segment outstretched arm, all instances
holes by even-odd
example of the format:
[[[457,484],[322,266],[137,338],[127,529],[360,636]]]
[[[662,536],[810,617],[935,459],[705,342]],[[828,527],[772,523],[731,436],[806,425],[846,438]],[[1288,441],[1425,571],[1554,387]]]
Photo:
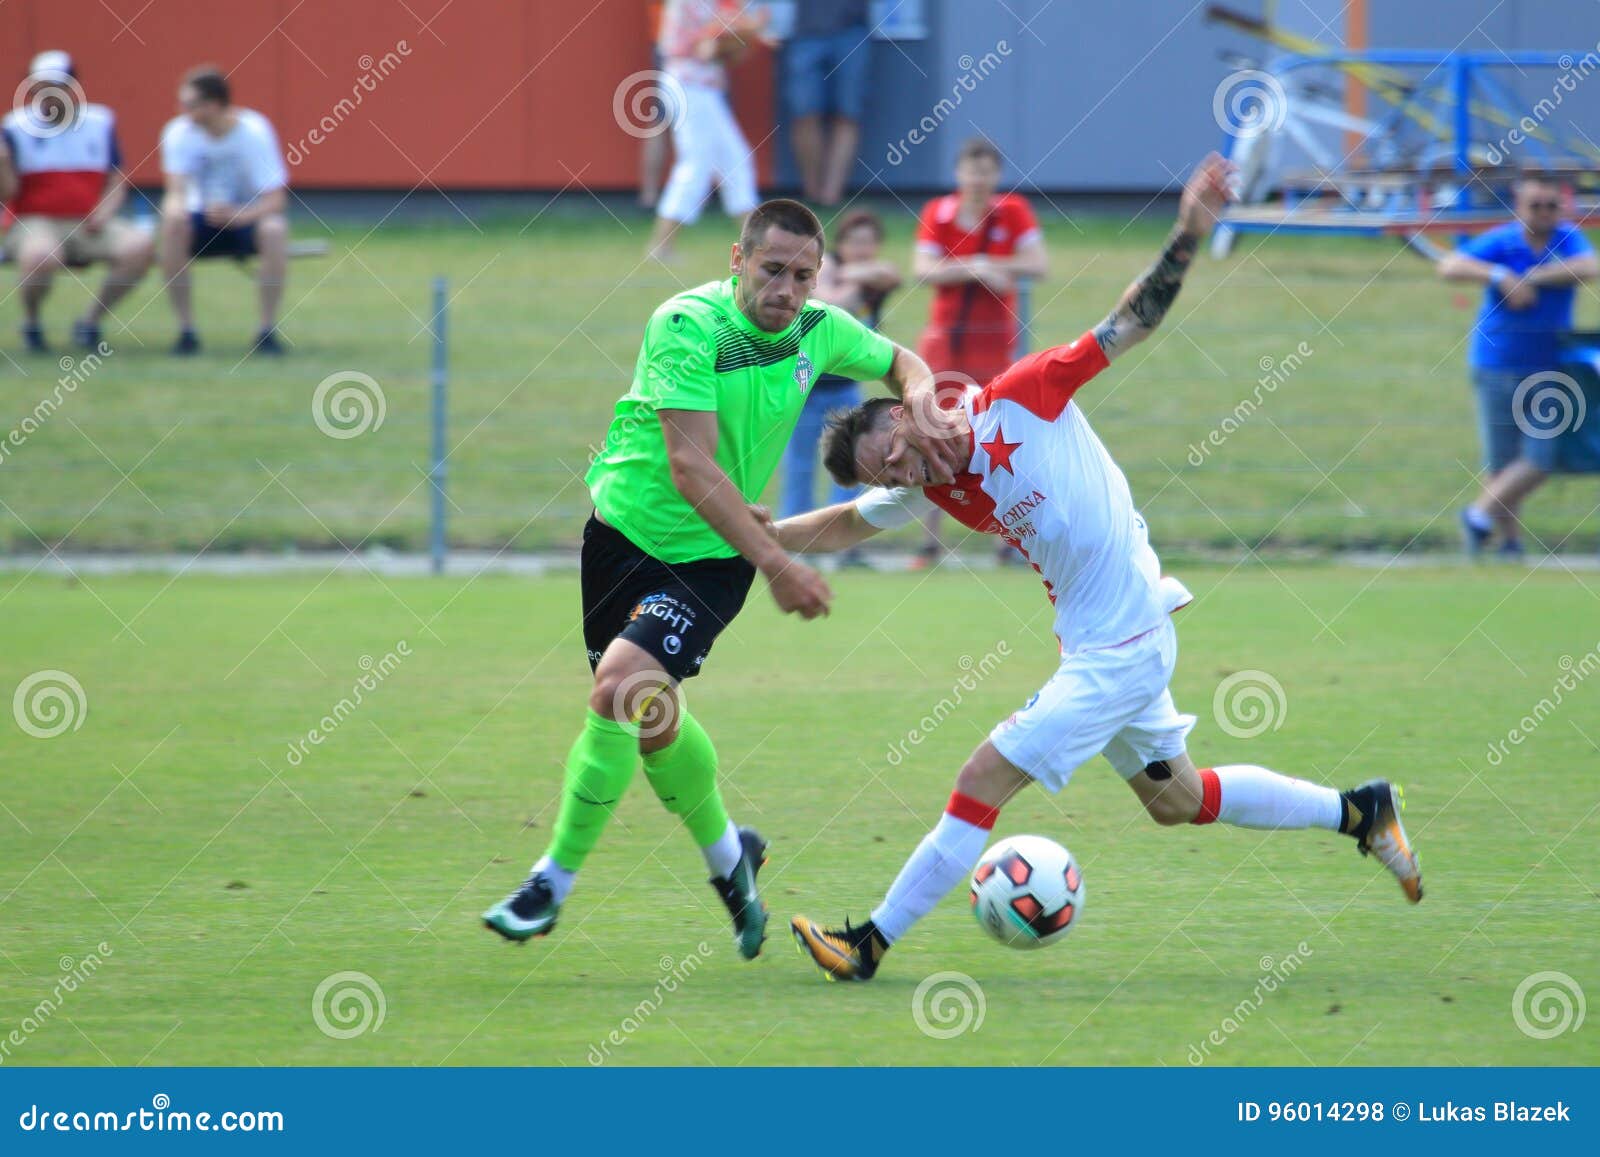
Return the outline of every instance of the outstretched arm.
[[[1162,321],[1177,296],[1201,239],[1209,232],[1230,196],[1228,184],[1234,170],[1232,164],[1214,153],[1202,160],[1188,180],[1180,201],[1178,219],[1157,261],[1125,291],[1114,310],[1092,333],[1108,360],[1113,360],[1146,338]]]
[[[864,519],[853,500],[788,518],[774,524],[771,531],[783,550],[793,553],[824,553],[846,550],[879,533],[880,529]]]

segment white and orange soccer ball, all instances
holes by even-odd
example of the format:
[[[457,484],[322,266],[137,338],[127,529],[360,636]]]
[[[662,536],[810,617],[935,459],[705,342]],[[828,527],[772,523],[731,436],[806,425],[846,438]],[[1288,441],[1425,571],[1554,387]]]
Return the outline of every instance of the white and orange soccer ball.
[[[988,933],[1010,948],[1036,949],[1063,939],[1079,919],[1084,901],[1084,887],[1081,870],[1070,851],[1056,842],[1040,836],[1024,835],[1001,840],[984,854],[974,871],[971,882],[971,903],[974,916]]]

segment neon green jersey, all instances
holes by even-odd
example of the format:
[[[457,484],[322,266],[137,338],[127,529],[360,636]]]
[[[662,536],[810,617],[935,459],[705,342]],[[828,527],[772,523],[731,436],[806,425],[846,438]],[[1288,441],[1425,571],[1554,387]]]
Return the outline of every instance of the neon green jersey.
[[[669,563],[731,557],[739,553],[698,515],[673,485],[659,409],[715,412],[719,423],[715,460],[748,502],[758,501],[780,461],[813,383],[824,372],[857,379],[880,379],[889,372],[894,344],[836,306],[809,301],[786,329],[775,334],[760,330],[739,310],[735,298],[736,277],[695,287],[669,299],[652,314],[636,363],[631,389],[619,400],[604,445],[585,477],[599,515],[649,554]]]

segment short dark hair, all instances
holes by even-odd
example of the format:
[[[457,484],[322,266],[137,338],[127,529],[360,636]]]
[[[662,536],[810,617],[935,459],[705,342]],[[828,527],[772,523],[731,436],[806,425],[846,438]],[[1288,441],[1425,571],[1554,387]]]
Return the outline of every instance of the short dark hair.
[[[226,75],[215,65],[203,65],[190,70],[183,78],[183,85],[193,88],[202,100],[215,102],[227,107],[231,102],[231,91]]]
[[[823,226],[815,214],[801,202],[790,199],[779,198],[763,202],[750,213],[741,230],[739,245],[741,252],[747,256],[765,239],[768,229],[775,226],[787,232],[815,239],[818,245],[819,256],[825,246],[825,236]]]
[[[881,218],[874,212],[868,209],[856,209],[845,214],[833,226],[833,241],[835,248],[847,235],[860,228],[868,228],[874,233],[875,239],[882,243],[885,236],[885,230]]]
[[[964,160],[986,158],[994,161],[996,165],[1003,167],[1004,162],[1000,149],[988,138],[979,136],[967,139],[961,144],[957,157],[957,164]]]
[[[860,483],[856,459],[856,449],[860,438],[877,428],[882,417],[893,407],[900,404],[898,400],[890,397],[874,397],[852,408],[835,410],[827,416],[823,442],[825,467],[835,482],[842,486],[852,486]]]

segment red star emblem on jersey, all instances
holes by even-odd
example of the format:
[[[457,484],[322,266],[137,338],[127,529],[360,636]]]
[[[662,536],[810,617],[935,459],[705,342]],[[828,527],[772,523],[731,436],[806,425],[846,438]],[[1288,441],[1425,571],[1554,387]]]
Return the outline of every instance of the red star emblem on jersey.
[[[1010,460],[1014,452],[1023,444],[1019,441],[1015,443],[1007,442],[1004,437],[1003,429],[997,428],[995,440],[979,443],[989,457],[991,473],[1002,468],[1015,476]]]

